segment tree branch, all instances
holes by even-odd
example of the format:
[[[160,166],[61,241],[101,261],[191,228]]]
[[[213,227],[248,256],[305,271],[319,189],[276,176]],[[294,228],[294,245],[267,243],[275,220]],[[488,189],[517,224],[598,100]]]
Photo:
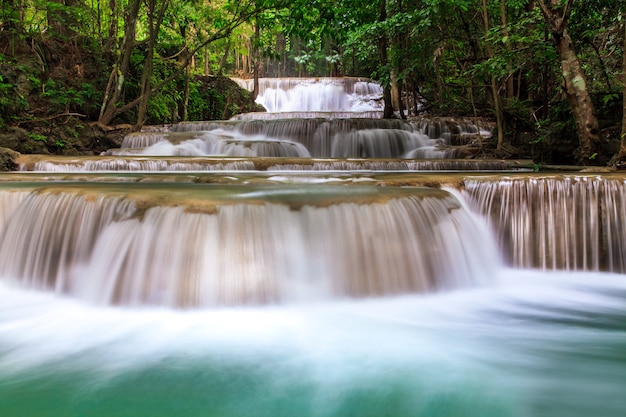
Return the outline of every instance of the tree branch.
[[[543,0],[537,0],[540,10],[541,10],[545,17],[551,16],[550,10],[544,2]]]
[[[85,118],[88,116],[78,113],[65,112],[60,114],[55,115],[43,118],[42,118],[27,120],[18,121],[15,126],[18,126],[22,124],[31,123],[37,123],[39,122],[52,120],[57,118],[66,116],[68,117],[72,117],[72,116]]]
[[[563,14],[560,23],[559,28],[559,32],[562,32],[565,28],[570,15],[571,15],[571,12],[573,4],[573,0],[568,0],[568,1],[563,11]]]

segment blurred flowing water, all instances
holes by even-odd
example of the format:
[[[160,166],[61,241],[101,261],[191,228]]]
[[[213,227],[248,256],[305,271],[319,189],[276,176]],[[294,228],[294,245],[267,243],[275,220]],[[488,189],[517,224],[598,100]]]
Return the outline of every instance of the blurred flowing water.
[[[619,417],[626,408],[626,307],[624,200],[626,184],[622,175],[495,173],[463,172],[455,174],[367,173],[352,171],[259,173],[260,159],[199,161],[190,157],[138,159],[109,156],[72,160],[42,159],[27,166],[58,172],[0,174],[0,413],[1,417],[98,416],[308,416]],[[230,170],[222,173],[176,172],[177,167],[216,163]],[[166,170],[160,173],[88,172],[91,168],[106,171],[100,161],[128,172],[133,163],[142,170]],[[359,162],[375,172],[378,161],[317,160],[337,167]],[[307,167],[310,161],[289,161]]]
[[[179,310],[100,308],[48,294],[1,286],[3,301],[0,311],[0,402],[3,416],[39,416],[62,415],[102,416],[121,415],[146,416],[194,415],[203,416],[379,416],[383,415],[452,416],[619,416],[623,414],[626,365],[626,287],[622,276],[598,273],[544,273],[502,269],[497,287],[435,295],[335,301],[313,304],[184,311]]]

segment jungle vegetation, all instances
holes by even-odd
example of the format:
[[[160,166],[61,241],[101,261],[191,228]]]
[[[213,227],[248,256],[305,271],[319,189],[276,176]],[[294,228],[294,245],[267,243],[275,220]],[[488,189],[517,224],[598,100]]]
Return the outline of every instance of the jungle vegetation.
[[[626,159],[626,3],[620,0],[383,0],[368,2],[340,0],[0,0],[0,127],[5,128],[34,120],[51,120],[62,115],[74,115],[103,128],[125,122],[138,128],[147,123],[169,123],[207,116],[206,77],[360,76],[373,78],[384,86],[385,116],[398,117],[420,113],[486,117],[496,123],[494,149],[503,152],[521,145],[537,145],[543,159],[597,166]],[[569,146],[576,151],[563,159],[554,155]]]

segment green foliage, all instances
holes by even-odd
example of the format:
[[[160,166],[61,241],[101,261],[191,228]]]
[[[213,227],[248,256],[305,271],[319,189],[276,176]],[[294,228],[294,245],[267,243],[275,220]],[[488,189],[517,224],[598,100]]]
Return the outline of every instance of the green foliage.
[[[152,124],[173,123],[180,120],[179,113],[179,106],[181,106],[183,99],[184,89],[183,85],[185,76],[181,75],[175,82],[170,83],[155,94],[152,95],[148,104],[148,109],[147,122]],[[175,70],[174,66],[157,56],[154,62],[154,66],[152,80],[153,84],[171,75]]]
[[[209,87],[198,81],[195,81],[190,84],[190,90],[188,116],[189,120],[219,120],[223,116],[226,104],[226,97],[213,88],[207,88]]]
[[[52,79],[46,82],[46,90],[42,93],[42,97],[49,98],[51,103],[55,106],[62,108],[67,112],[72,108],[81,107],[85,103],[81,94],[73,88],[58,88]]]
[[[48,112],[89,112],[90,108],[96,107],[99,99],[103,96],[97,91],[95,85],[88,83],[82,83],[78,86],[67,85],[61,82],[49,79],[42,84],[38,78],[31,76],[29,79],[34,88],[41,88],[40,96],[50,102],[51,107]]]
[[[28,134],[29,139],[39,142],[45,142],[47,141],[47,137],[44,135],[43,135],[36,133],[32,132]]]
[[[189,87],[188,118],[191,120],[208,120],[215,119],[213,109],[211,109],[211,100],[207,100],[206,94],[203,95],[201,89],[201,83],[197,81],[191,81]],[[223,103],[223,96],[219,102]]]
[[[8,123],[18,117],[20,113],[28,108],[28,104],[22,95],[17,92],[17,89],[15,84],[6,81],[4,77],[0,74],[0,127],[4,127]]]
[[[612,92],[614,93],[608,93],[603,95],[602,98],[602,103],[604,107],[608,107],[622,100],[622,98],[620,94],[616,92]]]
[[[14,90],[14,86],[12,84],[4,82],[3,76],[0,76],[0,125],[4,125],[5,121],[3,117],[5,113],[8,106],[9,106],[12,99],[12,91]]]
[[[527,0],[504,1],[504,17],[499,0],[486,1],[487,29],[483,20],[483,0],[444,0],[365,2],[342,0],[298,0],[287,2],[275,0],[226,0],[220,3],[191,0],[162,3],[150,0],[139,3],[135,39],[128,71],[123,80],[113,77],[113,86],[121,85],[121,94],[111,106],[117,110],[141,95],[142,75],[147,74],[152,88],[170,77],[174,78],[152,94],[148,103],[147,123],[171,123],[181,120],[187,98],[189,119],[217,118],[241,110],[228,95],[197,80],[196,75],[222,73],[252,75],[250,62],[258,50],[262,56],[264,75],[300,75],[323,76],[334,74],[372,76],[386,86],[391,85],[391,73],[406,91],[417,93],[430,103],[429,112],[493,116],[494,104],[490,82],[494,78],[504,114],[506,129],[537,130],[537,145],[548,143],[559,135],[575,136],[571,113],[563,97],[560,63],[549,29],[538,7],[530,8]],[[34,0],[21,3],[18,11],[10,1],[0,4],[3,40],[0,58],[0,125],[25,117],[38,118],[65,112],[78,112],[97,120],[110,74],[120,70],[124,33],[130,2],[64,2],[57,0]],[[567,26],[587,75],[598,113],[614,124],[619,115],[623,45],[623,3],[610,0],[575,1]],[[150,7],[168,5],[154,44],[150,44]],[[188,94],[185,98],[185,57],[195,53]],[[137,107],[118,115],[114,122],[136,122]],[[381,39],[386,41],[387,62],[380,62],[378,46]],[[30,110],[39,112],[36,116],[27,115],[28,99],[36,103]],[[386,6],[384,20],[378,6]],[[154,50],[152,68],[148,61]],[[257,6],[257,12],[246,14]]]

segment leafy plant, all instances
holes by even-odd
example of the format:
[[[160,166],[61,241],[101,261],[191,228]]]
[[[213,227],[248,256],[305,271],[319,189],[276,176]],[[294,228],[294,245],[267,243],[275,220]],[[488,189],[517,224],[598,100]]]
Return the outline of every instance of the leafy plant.
[[[47,141],[47,137],[44,135],[32,132],[31,131],[28,135],[29,139],[39,142],[45,142]]]

